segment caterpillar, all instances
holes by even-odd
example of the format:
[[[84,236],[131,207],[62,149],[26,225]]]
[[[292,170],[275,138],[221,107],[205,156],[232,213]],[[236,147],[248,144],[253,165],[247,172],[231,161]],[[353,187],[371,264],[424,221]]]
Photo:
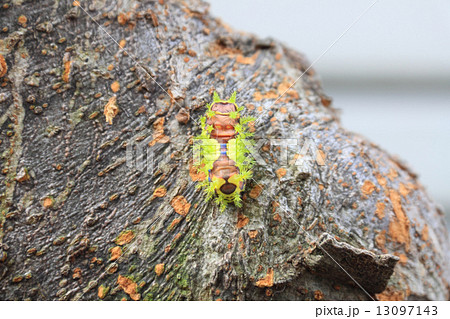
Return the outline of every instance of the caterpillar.
[[[251,146],[255,144],[249,131],[248,123],[256,120],[252,117],[242,117],[241,112],[245,107],[236,105],[236,92],[234,92],[228,100],[221,100],[218,94],[214,91],[213,103],[207,105],[206,114],[200,118],[201,132],[194,140],[194,153],[197,159],[194,163],[198,171],[203,173],[206,178],[196,186],[203,189],[206,193],[206,201],[211,200],[215,195],[215,201],[222,213],[231,202],[238,207],[242,206],[241,194],[244,190],[246,181],[252,177],[252,169],[255,161],[250,155]]]

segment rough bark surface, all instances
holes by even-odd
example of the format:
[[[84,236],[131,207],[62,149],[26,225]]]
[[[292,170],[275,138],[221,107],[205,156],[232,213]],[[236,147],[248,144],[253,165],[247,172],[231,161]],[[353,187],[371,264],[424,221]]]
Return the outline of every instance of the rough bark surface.
[[[261,40],[251,35],[236,32],[208,14],[206,3],[195,1],[115,1],[79,1],[87,13],[70,1],[8,1],[0,9],[0,146],[1,160],[0,299],[76,300],[115,299],[150,300],[287,300],[448,299],[449,243],[443,216],[409,169],[403,163],[361,137],[343,129],[313,70],[309,70],[280,100],[275,100],[309,65],[302,55],[271,39]],[[267,165],[258,165],[244,197],[242,210],[232,206],[221,214],[214,203],[205,203],[203,193],[195,187],[198,176],[192,166],[191,142],[200,129],[196,122],[205,110],[205,104],[211,101],[213,89],[225,98],[237,89],[237,103],[246,105],[248,114],[261,118],[254,126],[256,138],[311,140],[325,159],[325,166],[313,161],[299,166],[283,162],[284,152],[282,147],[265,143],[260,152]],[[149,171],[126,163],[127,147],[136,142],[153,155],[158,167]],[[300,146],[290,146],[289,161],[300,154]],[[115,43],[101,28],[119,42]],[[104,111],[111,123],[106,123]]]

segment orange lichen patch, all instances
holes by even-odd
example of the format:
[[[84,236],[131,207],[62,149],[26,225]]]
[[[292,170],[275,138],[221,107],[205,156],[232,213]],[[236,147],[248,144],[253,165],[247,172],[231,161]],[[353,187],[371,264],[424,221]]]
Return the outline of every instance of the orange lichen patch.
[[[275,56],[275,60],[278,61],[280,60],[282,56],[281,53],[277,53]]]
[[[190,114],[185,108],[181,108],[178,113],[177,113],[175,117],[176,117],[177,121],[181,124],[187,124],[190,118]]]
[[[264,99],[274,99],[278,98],[278,94],[277,93],[273,91],[269,91],[264,94],[256,90],[253,96],[255,101],[260,101]]]
[[[81,269],[79,268],[75,268],[73,272],[72,278],[75,279],[80,279],[81,277]]]
[[[146,113],[146,109],[144,105],[140,106],[142,107],[139,107],[138,111],[135,113],[140,114]]]
[[[289,96],[293,98],[298,99],[299,97],[299,95],[297,91],[296,91],[291,87],[293,82],[287,80],[289,79],[285,78],[283,82],[278,85],[277,90],[278,94],[281,95],[287,94]]]
[[[122,250],[120,246],[116,246],[111,249],[111,254],[110,261],[114,261],[120,258],[122,254]]]
[[[260,185],[258,184],[254,186],[250,192],[249,195],[251,198],[256,199],[261,193],[263,189],[264,188]]]
[[[361,188],[362,193],[367,196],[371,194],[372,194],[373,190],[374,192],[376,188],[374,184],[374,183],[369,180],[366,180]]]
[[[64,71],[62,75],[62,78],[64,82],[68,83],[69,81],[70,72],[71,68],[72,61],[70,60],[65,62],[64,63]]]
[[[106,271],[107,271],[108,274],[112,274],[116,272],[118,269],[118,265],[115,263],[114,263],[109,266],[111,267],[108,267]]]
[[[165,120],[163,117],[159,117],[153,124],[154,131],[153,135],[153,139],[150,143],[149,141],[149,146],[153,146],[157,143],[166,143],[170,141],[170,138],[164,134],[164,124]]]
[[[318,150],[316,153],[316,161],[318,165],[325,165],[326,154],[321,150]]]
[[[407,197],[410,191],[403,183],[399,183],[399,191],[401,195],[405,198]]]
[[[159,26],[159,24],[158,19],[156,15],[151,9],[147,9],[146,14],[146,16],[150,15],[153,26],[155,27]],[[161,0],[159,1],[162,6],[163,2],[163,1]],[[185,28],[184,26],[183,28]],[[167,29],[166,30],[167,32]]]
[[[269,268],[267,272],[266,276],[258,280],[255,284],[257,287],[262,288],[267,287],[271,287],[273,286],[273,282],[274,272],[272,268]]]
[[[273,220],[277,221],[281,223],[282,221],[282,220],[281,216],[277,213],[273,216]]]
[[[217,58],[221,56],[227,55],[230,57],[235,57],[240,54],[242,55],[242,53],[239,49],[233,48],[226,46],[218,41],[215,42],[209,46],[207,53],[207,55]],[[207,34],[209,34],[209,30],[208,28]]]
[[[385,234],[386,236],[386,230],[381,230],[375,237],[375,243],[378,248],[382,250],[386,249],[385,248],[386,240]]]
[[[119,91],[120,87],[120,83],[118,81],[114,81],[111,85],[111,90],[115,93]]]
[[[332,99],[326,96],[321,95],[323,96],[320,97],[321,99],[322,106],[323,105],[326,107],[330,106],[332,102]]]
[[[286,114],[287,113],[287,109],[285,107],[281,107],[280,110],[281,113]]]
[[[255,238],[258,234],[258,230],[251,230],[253,231],[249,231],[248,234],[250,238]]]
[[[285,168],[280,168],[276,170],[276,174],[279,180],[281,180],[281,178],[285,176],[287,171],[286,170]]]
[[[22,15],[20,16],[19,16],[18,20],[19,24],[23,25],[21,26],[24,27],[25,27],[27,22],[27,17],[23,15]]]
[[[238,214],[238,218],[236,226],[237,228],[241,228],[248,224],[249,220],[249,218],[239,212]]]
[[[408,260],[407,256],[404,254],[400,254],[397,256],[401,259],[399,261],[402,265],[406,265]]]
[[[179,218],[175,218],[171,223],[169,226],[167,230],[170,231],[174,229],[181,221],[183,219]]]
[[[147,145],[152,146],[153,146],[157,143],[159,143],[164,144],[169,142],[170,140],[170,138],[163,133],[154,133],[153,136],[154,139]]]
[[[131,230],[128,230],[121,232],[117,238],[116,237],[115,243],[118,245],[124,245],[129,243],[134,239],[135,235],[133,231]]]
[[[395,288],[391,286],[390,286],[386,288],[386,290],[379,294],[377,294],[375,295],[379,301],[401,301],[405,299],[405,292],[403,291],[395,290]]]
[[[383,202],[378,202],[377,201],[375,214],[380,220],[384,218],[385,214],[384,209],[385,211],[385,203]]]
[[[275,212],[280,205],[278,202],[274,201],[272,203],[272,212],[275,213]]]
[[[413,183],[408,183],[406,186],[410,191],[415,190],[419,189],[418,188],[418,185]]]
[[[123,39],[119,41],[119,46],[122,50],[124,48],[126,44],[126,40]]]
[[[109,64],[107,68],[108,71],[112,71],[114,69],[114,65],[113,64]]]
[[[21,183],[22,183],[29,180],[30,178],[30,176],[27,169],[26,168],[22,168],[17,174],[15,180]]]
[[[392,168],[389,171],[389,172],[387,176],[392,182],[397,176],[398,178],[398,172]]]
[[[12,282],[17,283],[21,282],[23,280],[23,276],[17,276],[13,278],[12,281]]]
[[[177,233],[174,238],[173,237],[172,243],[174,243],[180,239],[181,237],[181,233]]]
[[[4,76],[5,75],[6,75],[8,68],[5,60],[3,56],[3,55],[0,54],[0,78]]]
[[[120,25],[124,25],[128,22],[129,18],[126,13],[120,13],[117,18],[117,20]]]
[[[155,197],[159,197],[159,198],[163,197],[167,194],[167,190],[166,189],[164,186],[159,186],[161,187],[156,188],[153,193],[154,198]]]
[[[410,228],[410,222],[403,210],[401,204],[401,198],[399,193],[391,188],[390,193],[390,199],[394,210],[395,216],[391,220],[389,226],[389,235],[393,240],[397,242],[405,245],[405,250],[409,252],[410,241],[411,241],[409,232]]]
[[[324,295],[322,291],[318,290],[314,291],[314,296],[315,300],[318,300],[319,301],[324,299]]]
[[[245,57],[241,54],[238,54],[236,58],[236,62],[241,64],[252,65],[254,64],[259,54],[259,51],[258,51],[255,53],[250,57]]]
[[[132,280],[126,277],[119,274],[117,281],[119,285],[124,291],[126,293],[130,296],[131,299],[136,301],[140,299],[141,295],[137,293],[137,284]]]
[[[118,114],[119,110],[118,106],[116,104],[116,96],[112,96],[107,103],[104,108],[104,114],[107,122],[111,125],[112,125],[112,121],[114,117]]]
[[[42,204],[44,208],[51,208],[54,204],[54,199],[51,197],[46,197],[42,200]]]
[[[218,41],[209,46],[207,54],[216,58],[222,56],[227,55],[231,58],[235,58],[237,63],[249,65],[253,65],[255,62],[259,54],[259,51],[255,52],[251,57],[247,57],[242,54],[241,50],[229,47]],[[209,29],[202,30],[207,34],[209,34]]]
[[[377,180],[381,187],[386,188],[387,184],[387,182],[386,178],[385,178],[378,173],[376,173],[375,176]]]
[[[72,5],[75,6],[80,6],[80,5],[79,1],[75,1],[77,0],[73,1]]]
[[[180,195],[173,198],[170,204],[174,208],[175,212],[182,216],[186,216],[188,213],[192,204],[188,203],[184,196],[182,196]]]
[[[425,225],[421,232],[421,237],[423,241],[428,241],[429,235],[428,225]]]
[[[109,288],[104,287],[106,286],[101,285],[100,287],[99,285],[98,292],[98,296],[100,299],[104,299],[106,296],[109,290]]]
[[[162,264],[157,264],[154,269],[155,272],[157,276],[158,276],[162,275],[164,271],[165,265],[164,263],[160,263]]]
[[[189,168],[189,173],[190,177],[194,182],[197,181],[201,181],[205,180],[206,176],[205,176],[204,172],[199,171],[196,167],[191,164]]]

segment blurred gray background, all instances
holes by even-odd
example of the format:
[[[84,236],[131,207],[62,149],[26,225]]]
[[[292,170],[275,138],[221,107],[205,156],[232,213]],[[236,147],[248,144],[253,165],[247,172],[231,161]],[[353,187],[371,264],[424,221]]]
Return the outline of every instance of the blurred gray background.
[[[320,75],[326,93],[333,98],[334,107],[340,109],[343,126],[352,131],[360,133],[391,153],[400,157],[419,175],[420,182],[427,188],[429,193],[443,208],[447,215],[447,226],[450,226],[450,7],[448,0],[384,0],[376,3],[313,67]],[[249,0],[210,0],[211,12],[235,29],[253,33],[261,37],[272,37],[305,54],[311,63],[317,59],[374,1],[355,0],[281,0],[277,1]]]

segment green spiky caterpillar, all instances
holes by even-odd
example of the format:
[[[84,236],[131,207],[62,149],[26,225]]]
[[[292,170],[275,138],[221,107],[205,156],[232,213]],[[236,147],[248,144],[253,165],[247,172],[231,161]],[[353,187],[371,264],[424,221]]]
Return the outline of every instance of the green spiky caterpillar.
[[[250,155],[250,148],[255,142],[250,138],[254,135],[248,131],[248,123],[256,120],[252,117],[242,117],[241,112],[245,107],[236,105],[236,92],[234,92],[228,100],[221,100],[216,91],[214,92],[213,103],[207,105],[207,110],[205,115],[200,118],[202,130],[201,134],[194,138],[194,153],[196,156],[195,167],[207,177],[196,186],[203,188],[207,195],[207,200],[212,199],[215,195],[215,201],[223,212],[229,203],[233,203],[238,207],[242,206],[241,194],[243,191],[247,180],[252,177],[252,169],[254,162]]]

